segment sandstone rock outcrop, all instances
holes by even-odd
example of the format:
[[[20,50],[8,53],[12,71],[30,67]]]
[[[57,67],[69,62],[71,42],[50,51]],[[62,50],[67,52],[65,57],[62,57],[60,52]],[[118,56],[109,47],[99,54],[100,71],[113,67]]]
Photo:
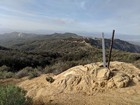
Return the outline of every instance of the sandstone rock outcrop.
[[[51,83],[50,83],[47,81],[46,80],[47,75],[45,75],[45,74],[39,77],[30,80],[26,80],[18,85],[26,90],[27,90],[27,95],[36,99],[50,95],[50,96],[61,93],[78,93],[78,92],[87,94],[91,95],[96,93],[97,92],[101,92],[105,91],[109,89],[116,88],[123,88],[131,85],[131,82],[139,83],[140,79],[140,70],[134,66],[130,64],[121,62],[111,62],[111,67],[109,71],[107,68],[100,67],[101,63],[95,63],[84,65],[74,66],[76,67],[71,68],[60,74],[52,77],[55,81]]]

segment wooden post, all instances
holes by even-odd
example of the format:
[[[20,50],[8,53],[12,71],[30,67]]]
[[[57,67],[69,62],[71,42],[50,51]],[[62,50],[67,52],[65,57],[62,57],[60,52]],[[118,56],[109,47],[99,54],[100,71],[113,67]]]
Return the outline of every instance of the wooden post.
[[[113,30],[111,43],[110,46],[109,56],[108,61],[108,66],[106,67],[110,68],[110,64],[112,51],[113,44],[114,40],[115,30]]]
[[[106,61],[105,48],[105,44],[104,37],[104,33],[102,33],[102,48],[103,60],[103,66],[106,67]]]

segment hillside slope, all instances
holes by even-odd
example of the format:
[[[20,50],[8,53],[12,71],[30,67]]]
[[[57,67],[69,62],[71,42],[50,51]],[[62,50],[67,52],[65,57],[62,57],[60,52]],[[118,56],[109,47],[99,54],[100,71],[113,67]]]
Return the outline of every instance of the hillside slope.
[[[86,64],[88,63],[102,61],[102,50],[94,45],[91,44],[94,42],[96,41],[92,40],[92,43],[90,41],[90,38],[87,42],[87,38],[85,38],[73,35],[73,37],[72,38],[70,34],[70,37],[64,38],[61,35],[56,37],[50,36],[54,38],[48,38],[48,36],[39,36],[42,37],[47,37],[46,39],[44,38],[40,38],[37,40],[32,39],[32,40],[33,41],[29,40],[23,43],[17,44],[12,47],[14,49],[19,49],[17,50],[12,50],[8,51],[4,50],[0,50],[0,66],[5,65],[12,68],[13,70],[18,71],[28,66],[31,67],[35,68],[36,67],[40,67],[45,68],[43,67],[47,66],[49,70],[47,71],[52,72],[58,69],[59,73],[69,68],[70,67],[80,64]],[[140,67],[140,54],[136,53],[132,53],[126,52],[119,50],[113,50],[112,57],[113,62],[115,60],[119,61],[128,62],[135,64],[138,67]],[[108,55],[108,48],[106,51],[106,55]]]
[[[65,45],[66,43],[67,45],[68,41],[72,41],[75,42],[75,46],[77,41],[77,43],[79,43],[86,42],[90,44],[91,46],[95,46],[95,47],[99,48],[103,47],[101,46],[102,44],[101,39],[93,39],[79,36],[75,34],[70,33],[60,34],[56,33],[56,34],[49,35],[36,37],[38,39],[34,39],[34,37],[31,42],[31,40],[21,43],[13,45],[12,48],[16,48],[22,50],[33,51],[37,51],[37,49],[42,50],[40,51],[46,50],[50,50],[50,47],[56,49],[57,51],[57,48],[61,48],[61,44],[63,49],[63,46],[64,48],[63,44]],[[136,45],[130,43],[119,39],[115,39],[114,42],[113,48],[119,50],[130,52],[139,53],[140,51],[140,46]],[[111,40],[109,39],[105,39],[105,45],[107,49],[109,48]]]
[[[38,68],[42,68],[42,69],[47,71],[48,72],[55,72],[60,73],[71,67],[75,66],[76,65],[102,61],[102,50],[100,49],[101,45],[101,40],[97,39],[94,39],[84,38],[75,34],[68,33],[62,34],[55,33],[54,35],[38,36],[34,36],[34,38],[29,38],[23,42],[21,43],[15,44],[12,48],[15,50],[9,49],[11,50],[7,50],[7,48],[3,47],[1,47],[0,54],[0,66],[6,65],[7,66],[11,68],[10,71],[18,71],[26,67]],[[140,54],[138,53],[132,53],[126,52],[119,50],[115,50],[114,48],[112,55],[112,61],[120,61],[132,63],[136,65],[138,67],[140,67]],[[123,50],[124,41],[122,41],[122,44],[118,44],[117,45],[117,41],[115,41],[116,44],[113,46],[118,46],[116,47]],[[108,57],[108,49],[106,49],[106,54]],[[109,46],[109,39],[107,43],[107,41],[106,45]],[[133,45],[131,49],[130,50],[134,48],[134,46]],[[129,45],[128,43],[125,44]],[[120,43],[120,39],[119,42]]]
[[[0,45],[0,50],[10,50],[8,48],[1,46]]]
[[[46,35],[23,33],[18,32],[14,32],[12,33],[8,33],[1,35],[0,36],[0,45],[2,45],[8,47],[14,48],[26,51],[37,51],[37,49],[42,50],[40,51],[49,50],[50,48],[50,47],[55,49],[56,47],[59,48],[60,48],[60,45],[62,45],[66,43],[67,44],[66,40],[64,43],[64,39],[67,39],[67,41],[74,41],[75,39],[75,43],[78,40],[84,41],[88,43],[93,46],[98,47],[96,48],[101,48],[101,39],[99,38],[91,39],[93,38],[83,37],[73,33],[66,33],[60,34],[62,33],[57,33]],[[140,51],[140,46],[132,44],[128,42],[122,40],[116,39],[115,39],[113,48],[119,50],[130,52],[139,53]],[[108,49],[110,45],[110,39],[106,39],[105,42],[106,48]]]
[[[140,53],[140,46],[129,43],[129,42],[118,39],[115,39],[114,42],[113,48],[119,50],[125,51],[129,52]],[[102,48],[102,40],[97,38],[96,39],[92,39],[90,38],[86,40],[87,43],[91,43],[90,44],[99,48]],[[111,46],[110,45],[111,40],[109,39],[105,39],[105,45],[107,49]]]

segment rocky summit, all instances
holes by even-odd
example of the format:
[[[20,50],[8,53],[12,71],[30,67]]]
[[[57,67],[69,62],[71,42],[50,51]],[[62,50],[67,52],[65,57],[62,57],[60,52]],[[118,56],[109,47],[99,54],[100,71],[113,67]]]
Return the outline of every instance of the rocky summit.
[[[46,102],[47,100],[46,96],[47,97],[57,96],[60,94],[74,94],[81,93],[86,95],[90,95],[92,96],[98,93],[103,93],[111,90],[115,90],[114,91],[121,88],[121,89],[135,85],[136,87],[140,82],[140,70],[131,64],[127,63],[120,62],[114,61],[115,62],[111,62],[111,66],[110,69],[102,67],[102,63],[94,63],[83,65],[81,65],[73,67],[58,75],[50,75],[46,74],[36,78],[22,82],[19,84],[17,85],[26,90],[27,90],[27,96],[32,97],[35,101],[41,100]],[[47,81],[47,78],[50,78],[54,80],[54,81],[51,82]]]

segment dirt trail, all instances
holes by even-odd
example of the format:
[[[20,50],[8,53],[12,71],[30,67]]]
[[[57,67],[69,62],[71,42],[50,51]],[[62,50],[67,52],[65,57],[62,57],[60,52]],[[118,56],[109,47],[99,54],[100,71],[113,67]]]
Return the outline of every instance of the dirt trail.
[[[22,87],[23,89],[27,90],[27,96],[29,96],[33,98],[35,102],[35,104],[41,105],[41,103],[45,103],[46,105],[50,104],[51,105],[140,105],[140,74],[140,70],[131,64],[120,62],[114,61],[116,62],[111,62],[111,66],[110,71],[106,68],[101,67],[101,63],[95,63],[84,65],[75,66],[56,76],[51,76],[56,80],[52,83],[48,83],[50,82],[46,81],[46,77],[48,77],[48,75],[43,75],[39,77],[35,78],[31,80],[26,80],[18,84],[18,86]]]

